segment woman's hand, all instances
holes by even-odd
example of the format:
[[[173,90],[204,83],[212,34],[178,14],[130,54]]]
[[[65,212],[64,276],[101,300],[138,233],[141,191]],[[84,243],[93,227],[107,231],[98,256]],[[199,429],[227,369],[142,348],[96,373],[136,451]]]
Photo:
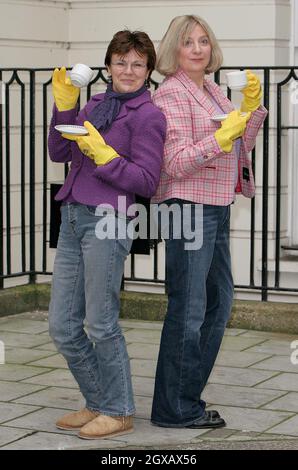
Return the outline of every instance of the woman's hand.
[[[111,161],[115,158],[119,156],[115,150],[110,146],[105,143],[105,141],[101,135],[97,130],[89,121],[85,121],[84,126],[88,131],[90,135],[82,136],[78,136],[67,134],[62,134],[63,137],[69,140],[75,141],[79,147],[82,153],[83,153],[94,161],[97,166],[101,166]]]
[[[227,153],[231,152],[234,140],[242,136],[245,130],[247,121],[249,120],[251,113],[241,113],[240,110],[234,110],[228,114],[228,116],[222,123],[221,128],[217,130],[214,134],[218,144],[223,151]]]
[[[56,68],[53,73],[52,80],[52,87],[55,103],[59,111],[66,111],[74,108],[77,102],[79,96],[80,90],[79,88],[72,85],[70,78],[66,76],[66,68],[62,67],[60,70]]]
[[[248,70],[246,72],[248,83],[246,87],[241,91],[244,96],[243,100],[241,104],[241,111],[245,112],[249,111],[253,112],[260,107],[262,95],[262,90],[259,77],[251,72],[252,71]]]

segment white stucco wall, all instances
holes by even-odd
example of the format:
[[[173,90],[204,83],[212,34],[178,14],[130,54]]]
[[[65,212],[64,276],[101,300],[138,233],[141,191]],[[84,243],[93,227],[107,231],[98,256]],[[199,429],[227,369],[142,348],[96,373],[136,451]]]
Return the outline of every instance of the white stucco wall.
[[[5,1],[1,0],[0,5],[0,67],[44,67],[53,66],[59,63],[68,62],[69,15],[69,7],[68,2],[58,1],[37,1],[9,0]]]

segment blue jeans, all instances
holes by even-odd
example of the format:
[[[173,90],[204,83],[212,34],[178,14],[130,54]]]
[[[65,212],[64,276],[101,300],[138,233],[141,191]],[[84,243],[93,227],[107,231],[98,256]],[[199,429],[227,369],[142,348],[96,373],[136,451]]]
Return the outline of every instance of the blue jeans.
[[[184,250],[185,239],[166,239],[166,250],[168,306],[163,328],[157,367],[151,420],[153,424],[168,427],[183,427],[191,424],[205,413],[205,402],[200,398],[216,359],[231,310],[233,298],[233,281],[231,271],[229,243],[229,229],[230,207],[203,205],[203,246],[198,250]],[[177,199],[172,201],[182,205],[183,201]]]
[[[113,239],[99,239],[95,234],[96,225],[104,217],[95,215],[95,207],[74,203],[62,204],[61,211],[62,219],[54,267],[49,315],[49,328],[50,334],[59,352],[63,354],[73,375],[76,380],[85,399],[87,408],[111,416],[127,416],[133,414],[135,410],[134,406],[129,359],[124,338],[118,322],[120,306],[120,290],[125,261],[131,246],[131,239]],[[118,218],[114,212],[110,211],[109,218],[117,222]],[[126,217],[120,223],[127,224]],[[84,327],[89,331],[87,336]]]

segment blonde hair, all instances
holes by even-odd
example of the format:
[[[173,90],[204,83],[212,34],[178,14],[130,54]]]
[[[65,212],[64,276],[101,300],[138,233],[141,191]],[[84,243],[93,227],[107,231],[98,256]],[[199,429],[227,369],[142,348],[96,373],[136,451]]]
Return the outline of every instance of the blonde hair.
[[[163,75],[167,76],[173,74],[177,71],[178,67],[177,53],[178,49],[184,42],[187,37],[192,31],[196,25],[201,26],[207,34],[211,47],[211,56],[210,61],[205,71],[206,75],[216,71],[221,67],[223,60],[222,52],[217,40],[212,30],[205,20],[198,16],[192,15],[182,15],[174,18],[171,22],[166,33],[163,37],[159,46],[157,54],[156,70]]]

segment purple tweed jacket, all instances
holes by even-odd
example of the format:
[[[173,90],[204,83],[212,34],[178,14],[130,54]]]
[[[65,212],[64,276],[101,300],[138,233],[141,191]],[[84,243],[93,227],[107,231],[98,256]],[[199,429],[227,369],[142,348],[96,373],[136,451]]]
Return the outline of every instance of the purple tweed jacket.
[[[109,130],[101,133],[107,144],[113,147],[122,158],[116,158],[106,165],[97,167],[93,161],[82,153],[76,143],[63,138],[54,126],[60,124],[70,124],[83,125],[84,120],[88,120],[90,112],[99,101],[103,100],[104,94],[98,94],[92,97],[83,109],[77,115],[77,108],[67,111],[59,112],[55,105],[51,122],[48,142],[49,154],[52,161],[62,163],[71,162],[69,173],[63,186],[56,196],[56,200],[64,200],[71,195],[78,202],[88,205],[110,204],[117,210],[118,196],[126,196],[126,207],[135,202],[135,193],[148,199],[155,193],[159,182],[166,131],[166,121],[162,112],[152,103],[150,93],[146,90],[143,94],[124,103],[116,119]]]

